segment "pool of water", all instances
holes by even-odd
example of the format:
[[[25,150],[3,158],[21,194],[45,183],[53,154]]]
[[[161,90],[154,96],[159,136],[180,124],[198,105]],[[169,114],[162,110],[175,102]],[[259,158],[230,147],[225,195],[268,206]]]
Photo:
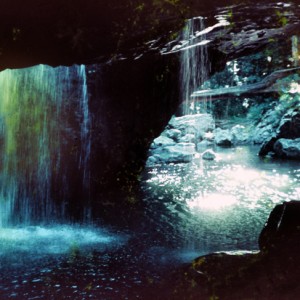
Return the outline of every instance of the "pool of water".
[[[145,176],[142,186],[147,204],[148,214],[170,242],[172,239],[177,247],[198,253],[206,253],[223,250],[258,250],[258,240],[259,234],[271,211],[276,204],[292,200],[300,200],[300,163],[295,161],[286,161],[269,158],[262,159],[256,155],[259,147],[251,146],[244,146],[235,148],[216,148],[217,159],[213,161],[206,161],[201,159],[201,155],[189,164],[174,164],[149,168]]]
[[[0,299],[156,299],[159,292],[156,286],[176,268],[198,256],[217,251],[254,251],[258,249],[258,236],[269,214],[275,205],[284,201],[300,200],[300,163],[293,161],[281,161],[269,158],[261,159],[256,155],[258,148],[245,146],[236,148],[216,148],[217,159],[213,161],[203,161],[200,155],[190,164],[172,164],[147,168],[143,174],[138,195],[143,204],[135,219],[131,217],[128,225],[114,226],[119,216],[113,216],[110,223],[85,226],[71,225],[31,226],[16,228],[1,228],[0,233]],[[128,214],[124,209],[122,216]]]

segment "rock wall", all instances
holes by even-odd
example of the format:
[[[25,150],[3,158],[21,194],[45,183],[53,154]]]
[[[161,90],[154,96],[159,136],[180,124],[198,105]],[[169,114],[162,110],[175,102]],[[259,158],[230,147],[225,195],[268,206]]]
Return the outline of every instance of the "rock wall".
[[[300,294],[299,283],[300,274],[299,263],[299,238],[300,234],[299,227],[299,221],[300,205],[299,201],[291,201],[276,206],[270,215],[265,227],[262,231],[259,239],[260,251],[253,252],[241,251],[218,252],[199,257],[191,263],[176,270],[163,281],[161,285],[162,293],[165,293],[165,299],[193,299],[197,300],[218,299],[232,300],[233,299],[264,299],[268,300],[287,299],[298,299]]]
[[[259,125],[257,139],[264,138],[264,142],[259,153],[260,156],[264,156],[272,152],[275,156],[283,158],[298,159],[300,158],[299,151],[300,153],[299,137],[300,139],[300,114],[298,108],[288,110],[281,118],[276,115],[276,110],[269,112]],[[267,122],[269,125],[265,127],[260,125]],[[269,119],[274,119],[274,122],[268,122]]]
[[[174,113],[179,103],[178,90],[178,61],[176,56],[167,56],[149,55],[139,60],[117,62],[110,65],[93,65],[89,67],[88,79],[91,103],[92,123],[92,149],[91,158],[93,195],[98,195],[98,200],[103,191],[110,191],[122,190],[126,193],[130,192],[145,164],[148,148],[153,140],[161,131]]]

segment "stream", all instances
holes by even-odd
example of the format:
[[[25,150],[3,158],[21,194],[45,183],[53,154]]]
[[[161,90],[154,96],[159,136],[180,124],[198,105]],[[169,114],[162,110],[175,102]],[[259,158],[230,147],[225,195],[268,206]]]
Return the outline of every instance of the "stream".
[[[176,268],[201,255],[218,251],[258,251],[258,236],[269,214],[276,204],[291,200],[300,200],[300,162],[277,160],[270,158],[261,159],[256,154],[259,148],[251,145],[233,148],[216,148],[217,159],[213,161],[202,160],[199,154],[190,164],[171,164],[146,168],[141,179],[139,195],[143,201],[143,208],[139,217],[131,221],[129,228],[98,223],[86,225],[54,224],[46,226],[36,226],[5,228],[0,229],[0,299],[150,299],[159,298],[160,291],[155,287]]]

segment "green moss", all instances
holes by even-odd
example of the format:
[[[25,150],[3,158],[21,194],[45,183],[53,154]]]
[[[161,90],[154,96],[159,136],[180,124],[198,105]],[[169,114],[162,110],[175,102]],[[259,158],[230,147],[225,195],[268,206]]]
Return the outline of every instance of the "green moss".
[[[48,176],[45,172],[50,164],[51,158],[51,154],[55,153],[59,147],[59,142],[57,138],[59,129],[57,119],[59,107],[56,97],[57,88],[54,73],[47,74],[50,69],[46,70],[41,66],[25,70],[7,70],[0,73],[0,85],[1,89],[0,100],[0,118],[2,129],[3,150],[2,167],[3,180],[8,182],[3,182],[3,186],[0,192],[4,193],[5,190],[9,190],[8,185],[14,182],[19,182],[19,178],[31,185],[33,193],[36,185],[41,179],[41,172]]]
[[[287,13],[283,12],[282,12],[278,10],[275,11],[278,21],[278,24],[283,27],[287,25],[288,23],[288,18],[284,15]]]

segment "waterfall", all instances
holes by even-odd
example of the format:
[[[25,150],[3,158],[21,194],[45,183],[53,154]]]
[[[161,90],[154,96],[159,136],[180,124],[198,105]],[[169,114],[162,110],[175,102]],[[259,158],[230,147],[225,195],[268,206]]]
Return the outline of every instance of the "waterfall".
[[[80,78],[82,78],[82,84],[81,109],[82,114],[81,129],[81,143],[80,164],[80,168],[83,173],[83,187],[85,192],[86,202],[85,210],[84,215],[86,220],[90,219],[91,215],[90,198],[90,153],[91,149],[90,120],[89,103],[87,85],[86,69],[84,65],[80,65]]]
[[[183,106],[183,115],[194,114],[207,111],[207,100],[205,104],[202,108],[191,99],[191,94],[202,86],[204,82],[208,79],[208,72],[209,64],[206,43],[207,45],[205,26],[203,17],[196,17],[188,20],[182,32],[181,64],[181,91]]]
[[[44,65],[40,65],[30,68],[14,70],[7,70],[0,72],[0,192],[0,226],[7,226],[11,224],[30,224],[36,221],[46,222],[65,217],[65,200],[71,189],[68,183],[68,174],[72,173],[72,163],[78,161],[79,168],[82,174],[83,188],[88,188],[89,175],[90,135],[90,122],[86,76],[84,66],[61,67],[54,68]]]
[[[91,142],[90,131],[90,117],[88,101],[87,81],[86,74],[86,70],[84,65],[80,65],[80,78],[82,78],[82,95],[81,100],[82,98],[81,105],[82,118],[81,127],[81,143],[80,166],[83,170],[84,185],[89,185],[89,162]]]

